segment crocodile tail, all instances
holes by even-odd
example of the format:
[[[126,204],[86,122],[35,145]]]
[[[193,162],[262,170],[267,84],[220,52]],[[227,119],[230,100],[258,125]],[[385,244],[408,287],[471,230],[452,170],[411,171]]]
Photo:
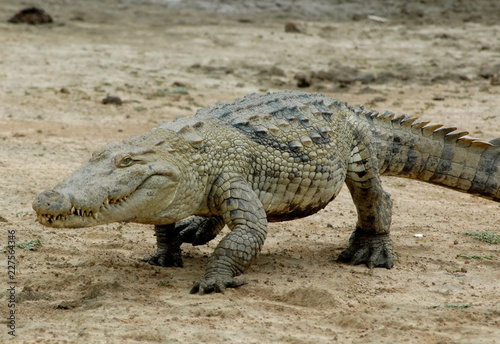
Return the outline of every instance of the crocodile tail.
[[[463,192],[500,202],[500,137],[487,142],[469,137],[467,131],[457,131],[457,128],[446,127],[406,115],[396,115],[390,112],[380,114],[375,111],[368,111],[361,108],[355,110],[359,117],[368,122],[375,137],[374,141],[377,151],[380,174],[410,178],[446,187]]]

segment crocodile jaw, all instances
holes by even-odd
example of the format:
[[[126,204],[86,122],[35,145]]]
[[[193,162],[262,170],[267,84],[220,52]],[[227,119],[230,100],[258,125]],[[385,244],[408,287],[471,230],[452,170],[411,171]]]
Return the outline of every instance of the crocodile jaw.
[[[167,217],[156,218],[154,214],[166,208],[175,196],[175,188],[166,177],[155,175],[148,178],[136,189],[128,195],[118,196],[103,195],[101,204],[96,207],[83,207],[78,205],[78,201],[75,196],[62,189],[48,190],[40,194],[33,203],[33,207],[37,214],[38,221],[44,226],[59,228],[71,228],[86,227],[115,222],[135,222],[142,223],[171,222]],[[160,183],[163,187],[157,188]]]
[[[130,195],[119,198],[114,198],[110,196],[106,197],[100,207],[92,209],[84,208],[75,205],[70,201],[70,207],[62,207],[58,209],[49,209],[39,206],[46,201],[50,193],[53,197],[52,198],[58,197],[62,199],[72,199],[72,196],[53,190],[49,190],[42,193],[34,200],[33,207],[37,214],[37,219],[41,224],[49,227],[62,228],[88,227],[108,223],[120,221],[129,221],[135,214],[132,213],[134,207],[134,200],[139,196],[135,193],[141,194],[140,189]]]

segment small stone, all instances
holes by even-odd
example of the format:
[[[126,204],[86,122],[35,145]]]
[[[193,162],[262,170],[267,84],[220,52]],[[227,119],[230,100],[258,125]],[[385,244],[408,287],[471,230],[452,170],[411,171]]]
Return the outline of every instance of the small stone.
[[[353,14],[351,19],[354,21],[360,21],[366,19],[366,15],[358,14],[359,13],[355,13]]]
[[[30,7],[24,9],[20,11],[7,21],[10,23],[23,23],[33,25],[52,23],[53,21],[52,17],[47,13],[43,9],[34,7]]]
[[[65,310],[72,309],[76,308],[80,306],[82,302],[79,300],[65,300],[55,305],[54,308],[60,310]]]
[[[454,245],[458,245],[459,241],[458,240],[454,240]]]
[[[459,270],[463,273],[467,273],[467,269],[464,267],[463,267]]]
[[[238,19],[238,22],[241,23],[253,23],[254,21],[253,19],[247,18],[242,18]]]
[[[281,78],[272,78],[271,81],[275,86],[284,86],[286,85],[286,81]]]
[[[376,79],[375,75],[372,73],[364,73],[356,77],[356,80],[361,82],[362,84],[366,84],[374,82]]]
[[[387,23],[389,20],[386,18],[374,15],[368,15],[367,18],[368,19],[375,22],[382,23]]]
[[[294,21],[290,21],[285,24],[285,32],[292,33],[305,33],[306,30],[305,25],[299,22]]]
[[[496,75],[498,75],[498,71],[500,70],[500,64],[493,65],[489,64],[482,64],[480,67],[479,74],[482,78],[487,79],[489,79],[495,76]]]
[[[310,87],[312,83],[312,78],[310,74],[311,73],[307,73],[299,72],[294,77],[295,80],[297,80],[297,87],[302,88]]]
[[[172,84],[172,86],[177,87],[181,87],[186,88],[189,86],[184,82],[178,81],[174,81]]]
[[[370,94],[379,92],[377,90],[372,88],[368,86],[364,87],[358,91],[358,94]]]
[[[272,66],[268,71],[269,75],[276,76],[285,76],[285,74],[284,70],[276,66]]]
[[[383,102],[387,100],[387,98],[382,96],[377,96],[373,98],[371,102],[372,103]]]
[[[500,84],[500,75],[494,75],[490,80],[490,84],[493,86],[499,86]]]
[[[123,102],[122,102],[121,98],[120,98],[116,96],[108,96],[102,100],[102,104],[107,105],[107,104],[122,105]]]

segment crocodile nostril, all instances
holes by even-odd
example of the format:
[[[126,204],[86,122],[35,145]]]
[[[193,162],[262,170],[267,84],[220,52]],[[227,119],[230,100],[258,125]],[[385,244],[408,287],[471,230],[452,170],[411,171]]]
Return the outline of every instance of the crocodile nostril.
[[[33,208],[37,213],[50,214],[58,214],[71,211],[72,205],[69,197],[57,191],[53,190],[46,190],[38,195],[35,199],[33,203]]]

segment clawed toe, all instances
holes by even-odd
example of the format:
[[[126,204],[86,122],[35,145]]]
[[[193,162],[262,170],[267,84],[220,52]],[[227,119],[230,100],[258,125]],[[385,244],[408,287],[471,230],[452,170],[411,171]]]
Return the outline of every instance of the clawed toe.
[[[384,267],[389,269],[393,267],[393,256],[392,241],[388,234],[382,235],[368,235],[355,232],[351,238],[349,247],[342,251],[337,260],[344,263],[353,264],[351,265],[366,264],[369,268],[380,267]]]
[[[214,292],[219,293],[223,293],[228,288],[237,288],[247,283],[245,282],[236,280],[230,277],[219,277],[217,278],[209,278],[196,282],[192,288],[189,294],[208,294]]]
[[[183,262],[181,254],[177,253],[156,252],[156,253],[150,256],[146,257],[141,260],[150,264],[153,265],[165,267],[183,267]]]

